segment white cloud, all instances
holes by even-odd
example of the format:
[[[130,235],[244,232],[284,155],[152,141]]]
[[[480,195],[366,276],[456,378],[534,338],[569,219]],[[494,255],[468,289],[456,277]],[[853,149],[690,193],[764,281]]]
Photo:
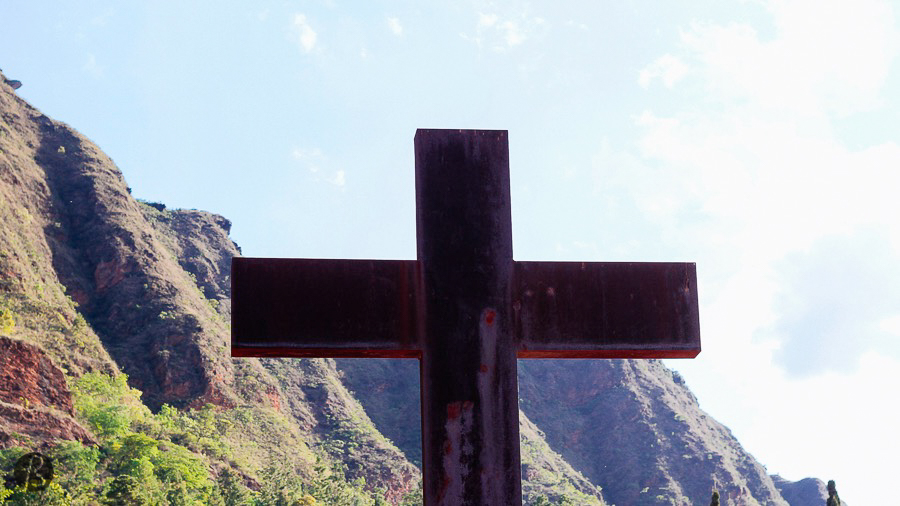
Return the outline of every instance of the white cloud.
[[[324,159],[324,155],[322,151],[318,148],[302,148],[294,147],[291,152],[291,157],[296,160],[301,161],[307,161],[311,160],[320,161]]]
[[[526,11],[502,16],[493,12],[477,12],[475,27],[475,35],[461,34],[462,38],[474,41],[479,47],[486,46],[496,52],[502,53],[522,44],[534,36],[546,23],[544,19],[538,16],[533,16]]]
[[[345,170],[337,170],[332,177],[327,179],[328,182],[336,186],[340,187],[344,187],[346,181]]]
[[[488,14],[479,12],[477,24],[478,28],[487,28],[492,27],[496,24],[498,20],[498,16],[495,14]]]
[[[501,27],[504,33],[504,39],[508,47],[512,47],[521,44],[525,39],[525,35],[519,25],[519,24],[513,21],[507,21],[502,23]]]
[[[388,17],[387,20],[388,26],[390,30],[394,35],[399,36],[403,35],[403,27],[399,19],[395,17]]]
[[[771,332],[782,343],[774,359],[792,376],[820,374],[824,371],[855,372],[864,353],[874,351],[900,358],[900,345],[895,336],[883,329],[884,321],[890,321],[900,306],[900,293],[895,289],[900,283],[900,269],[895,268],[900,252],[892,249],[881,229],[865,228],[848,235],[832,235],[819,240],[806,252],[794,254],[778,265],[780,287],[774,302],[778,318]]]
[[[294,15],[292,25],[293,35],[304,52],[309,53],[316,47],[317,41],[317,34],[308,22],[306,16],[303,14],[299,13]]]
[[[889,66],[898,48],[897,34],[893,26],[893,15],[890,4],[875,0],[855,2],[792,0],[765,3],[774,18],[777,34],[772,40],[762,40],[756,30],[747,24],[715,25],[698,23],[682,34],[683,43],[707,70],[707,83],[714,92],[728,99],[751,100],[764,107],[808,114],[822,112],[844,114],[877,106],[879,90],[883,87]]]
[[[309,173],[313,182],[326,182],[342,189],[346,184],[346,174],[344,169],[333,169],[334,164],[322,150],[318,148],[305,148],[295,147],[291,150],[290,157],[305,167]]]
[[[97,79],[102,78],[105,72],[105,68],[98,63],[94,54],[88,53],[86,62],[82,66],[82,70],[86,72],[94,78]]]
[[[898,34],[890,4],[875,0],[849,3],[788,0],[766,4],[776,30],[765,37],[752,25],[696,23],[681,34],[681,47],[670,48],[642,72],[637,84],[647,87],[657,78],[666,84],[666,71],[678,60],[689,70],[672,78],[673,92],[665,114],[651,109],[634,118],[643,134],[630,152],[602,154],[606,159],[627,160],[631,177],[598,189],[632,203],[644,220],[696,246],[705,350],[696,361],[671,363],[684,373],[706,409],[732,429],[745,447],[765,464],[792,480],[811,475],[837,479],[841,492],[863,504],[876,502],[877,482],[888,477],[882,464],[900,451],[898,410],[884,406],[883,392],[900,386],[897,285],[900,281],[900,200],[895,197],[900,148],[894,141],[852,147],[843,142],[835,126],[841,117],[879,106],[885,99],[885,84],[896,54]]]
[[[648,88],[651,82],[659,77],[667,88],[671,88],[687,74],[688,68],[680,59],[670,54],[666,54],[655,61],[640,71],[638,82],[642,88]]]

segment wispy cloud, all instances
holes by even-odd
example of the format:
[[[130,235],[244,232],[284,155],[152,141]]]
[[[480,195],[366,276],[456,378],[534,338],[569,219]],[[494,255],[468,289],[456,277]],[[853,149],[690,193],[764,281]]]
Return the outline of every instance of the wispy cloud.
[[[96,79],[102,78],[105,72],[105,68],[98,63],[96,58],[93,53],[89,53],[85,62],[82,66],[82,70],[89,74],[91,76]]]
[[[339,187],[343,187],[346,183],[345,170],[337,170],[332,177],[324,179],[328,182],[334,185]]]
[[[322,150],[318,148],[302,148],[296,147],[291,150],[290,157],[305,167],[314,182],[325,182],[340,188],[345,187],[347,180],[345,169],[337,169],[333,168],[333,164]]]
[[[648,88],[651,82],[655,79],[661,79],[664,84],[667,88],[671,88],[687,74],[688,68],[680,59],[670,54],[666,54],[659,58],[649,65],[640,71],[638,81],[641,87]]]
[[[531,15],[526,12],[505,16],[499,14],[495,12],[486,12],[478,11],[476,17],[474,35],[463,33],[462,38],[473,41],[480,47],[487,47],[496,52],[504,52],[521,45],[532,37],[537,29],[543,26],[545,22],[543,18]]]
[[[399,19],[395,17],[388,17],[387,22],[389,30],[396,36],[401,36],[403,33],[403,27]]]
[[[521,44],[525,39],[525,34],[519,24],[519,23],[512,21],[507,21],[501,24],[501,28],[504,33],[504,39],[508,47],[512,47]]]
[[[492,13],[488,14],[488,13],[478,12],[477,28],[489,28],[495,26],[498,20],[498,16]]]
[[[292,23],[292,35],[296,40],[302,50],[306,53],[310,53],[316,47],[317,41],[317,34],[307,20],[306,16],[300,12],[294,15]]]

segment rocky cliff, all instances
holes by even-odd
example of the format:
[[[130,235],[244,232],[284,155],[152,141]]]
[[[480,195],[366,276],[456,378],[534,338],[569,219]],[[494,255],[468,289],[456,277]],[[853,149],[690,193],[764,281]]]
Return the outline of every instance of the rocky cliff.
[[[231,257],[240,251],[228,237],[230,222],[219,216],[200,211],[172,210],[134,200],[118,167],[95,145],[69,126],[51,119],[17,97],[10,87],[0,84],[0,310],[8,320],[1,331],[13,339],[3,342],[4,360],[0,385],[0,447],[25,443],[44,444],[55,438],[93,441],[92,435],[74,420],[65,384],[87,372],[127,373],[129,384],[143,393],[142,401],[155,411],[165,404],[181,409],[196,409],[210,403],[221,411],[245,408],[278,414],[314,447],[334,436],[314,418],[302,414],[323,412],[322,399],[285,398],[283,385],[297,385],[297,379],[287,374],[277,377],[258,359],[231,360],[229,350],[229,273]],[[393,499],[416,487],[418,472],[393,445],[374,442],[385,439],[368,424],[358,430],[362,448],[371,448],[381,456],[372,463],[361,456],[365,450],[346,457],[348,466],[365,479],[368,487],[386,489]],[[345,393],[327,402],[337,420],[351,411],[342,407],[353,399]],[[337,374],[332,368],[328,373],[306,377],[300,382],[307,388],[319,388]],[[258,446],[276,453],[291,452],[282,442],[260,441]],[[28,383],[40,371],[41,389]]]

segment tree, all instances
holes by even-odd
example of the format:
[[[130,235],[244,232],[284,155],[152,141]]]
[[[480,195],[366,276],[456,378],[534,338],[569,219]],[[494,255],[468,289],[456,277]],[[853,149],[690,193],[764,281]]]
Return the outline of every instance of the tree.
[[[152,504],[151,498],[139,481],[134,477],[130,475],[119,475],[109,484],[104,500],[104,504],[110,506],[133,506],[148,505]]]
[[[713,491],[710,506],[719,506],[719,495],[718,491]]]
[[[829,496],[826,502],[826,506],[841,506],[842,503],[836,490],[836,485],[834,480],[829,480],[827,487],[828,492]]]
[[[56,480],[72,495],[73,501],[77,499],[87,500],[96,496],[98,465],[100,458],[100,451],[98,447],[84,445],[77,441],[60,441],[52,453],[56,463]]]
[[[251,497],[250,491],[241,482],[238,475],[230,469],[226,468],[218,476],[217,482],[222,494],[226,506],[243,506],[250,503]]]

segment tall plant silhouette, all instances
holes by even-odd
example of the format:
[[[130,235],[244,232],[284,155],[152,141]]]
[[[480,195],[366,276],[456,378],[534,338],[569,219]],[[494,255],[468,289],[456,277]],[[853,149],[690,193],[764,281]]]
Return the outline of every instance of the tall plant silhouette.
[[[829,496],[826,502],[826,506],[839,506],[842,504],[836,489],[835,480],[829,480],[827,487],[828,492]]]

